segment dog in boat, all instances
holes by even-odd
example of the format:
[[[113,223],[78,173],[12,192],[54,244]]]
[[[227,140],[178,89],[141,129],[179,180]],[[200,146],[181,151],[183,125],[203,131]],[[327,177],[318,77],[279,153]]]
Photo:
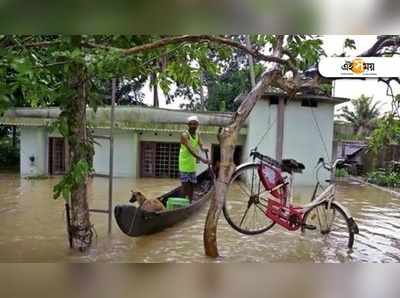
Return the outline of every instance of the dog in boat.
[[[156,199],[148,199],[140,192],[131,191],[132,195],[129,201],[131,203],[138,202],[142,209],[148,212],[158,212],[165,211],[166,209],[164,205],[162,204],[160,200]]]

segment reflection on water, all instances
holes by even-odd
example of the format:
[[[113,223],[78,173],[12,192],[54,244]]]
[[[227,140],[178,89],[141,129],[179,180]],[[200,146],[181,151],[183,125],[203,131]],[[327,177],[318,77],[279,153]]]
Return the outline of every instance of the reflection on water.
[[[303,236],[300,232],[289,232],[277,226],[263,234],[255,236],[245,236],[233,230],[221,216],[218,231],[218,240],[221,257],[218,261],[204,257],[202,236],[207,207],[186,221],[157,234],[135,238],[130,238],[121,232],[114,221],[111,237],[107,235],[107,216],[103,214],[91,214],[91,220],[95,226],[98,236],[93,248],[85,255],[69,251],[65,228],[65,218],[63,200],[52,200],[52,187],[57,183],[58,177],[44,180],[23,180],[16,174],[2,173],[0,177],[0,262],[52,262],[56,261],[89,262],[95,261],[106,262],[396,262],[400,260],[400,200],[374,188],[343,182],[337,186],[337,199],[349,209],[359,225],[360,233],[356,238],[353,250],[350,254],[346,249],[337,250],[325,245],[320,237],[311,238]],[[147,197],[155,197],[178,185],[178,180],[168,179],[125,179],[115,179],[114,188],[114,204],[127,202],[130,189],[141,190]],[[106,208],[108,189],[107,178],[95,178],[88,184],[90,208]],[[312,193],[312,188],[302,188],[298,190],[298,197],[305,200]]]

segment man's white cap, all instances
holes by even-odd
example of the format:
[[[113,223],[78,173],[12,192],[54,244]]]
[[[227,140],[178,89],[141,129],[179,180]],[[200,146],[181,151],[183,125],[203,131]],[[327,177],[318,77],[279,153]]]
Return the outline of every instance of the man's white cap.
[[[194,121],[198,123],[199,123],[199,120],[197,116],[191,116],[187,118],[187,121],[188,123]]]

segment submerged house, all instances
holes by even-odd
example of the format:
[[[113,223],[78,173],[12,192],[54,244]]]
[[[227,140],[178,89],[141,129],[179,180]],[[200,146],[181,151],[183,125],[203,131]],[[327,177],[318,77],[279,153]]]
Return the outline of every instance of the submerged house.
[[[297,184],[310,185],[315,183],[314,167],[319,158],[323,157],[327,160],[332,159],[334,105],[348,101],[344,98],[311,95],[307,96],[299,96],[290,99],[285,96],[267,92],[256,104],[245,124],[241,129],[237,141],[234,159],[236,164],[249,161],[249,151],[257,146],[259,152],[278,159],[285,158],[293,158],[305,164],[306,168],[303,174],[295,175]],[[219,157],[219,145],[217,139],[218,130],[230,122],[233,113],[207,112],[194,112],[134,106],[117,106],[115,110],[114,149],[114,177],[178,177],[178,160],[180,133],[186,129],[186,119],[191,115],[197,115],[201,123],[199,129],[205,146],[209,148],[214,164]],[[20,128],[20,176],[59,175],[65,172],[68,158],[66,148],[67,144],[58,132],[51,129],[51,125],[57,118],[60,112],[58,108],[19,108],[7,111],[0,121],[0,125],[14,125]],[[98,108],[96,114],[88,108],[88,119],[93,126],[96,139],[93,167],[97,175],[107,175],[109,171],[109,140],[103,137],[109,135],[110,125],[110,107]],[[199,171],[205,169],[204,165],[200,164]]]

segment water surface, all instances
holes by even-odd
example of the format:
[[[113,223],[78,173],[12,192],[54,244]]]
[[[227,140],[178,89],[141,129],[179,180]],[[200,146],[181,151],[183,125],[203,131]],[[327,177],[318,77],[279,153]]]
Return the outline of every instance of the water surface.
[[[279,227],[275,227],[263,234],[255,236],[247,236],[234,231],[221,215],[218,231],[218,241],[220,253],[223,257],[216,260],[205,257],[203,247],[203,231],[207,207],[186,221],[157,234],[135,238],[128,237],[120,231],[114,220],[111,237],[107,235],[107,215],[91,213],[91,218],[98,235],[91,250],[86,254],[74,253],[68,248],[63,200],[52,200],[52,188],[60,179],[56,177],[42,180],[27,180],[19,177],[18,173],[0,173],[0,262],[186,262],[398,262],[400,258],[400,199],[392,197],[386,193],[370,187],[348,182],[339,183],[337,187],[337,199],[350,210],[360,229],[360,235],[356,236],[353,252],[349,252],[346,248],[333,250],[319,237],[312,238],[306,237],[299,232],[289,232]],[[126,203],[131,189],[139,190],[149,197],[155,197],[178,185],[179,181],[175,179],[141,179],[119,178],[114,180],[114,204]],[[107,208],[108,179],[96,177],[88,184],[89,202],[91,208]],[[305,201],[312,191],[312,188],[299,188],[296,195]]]

